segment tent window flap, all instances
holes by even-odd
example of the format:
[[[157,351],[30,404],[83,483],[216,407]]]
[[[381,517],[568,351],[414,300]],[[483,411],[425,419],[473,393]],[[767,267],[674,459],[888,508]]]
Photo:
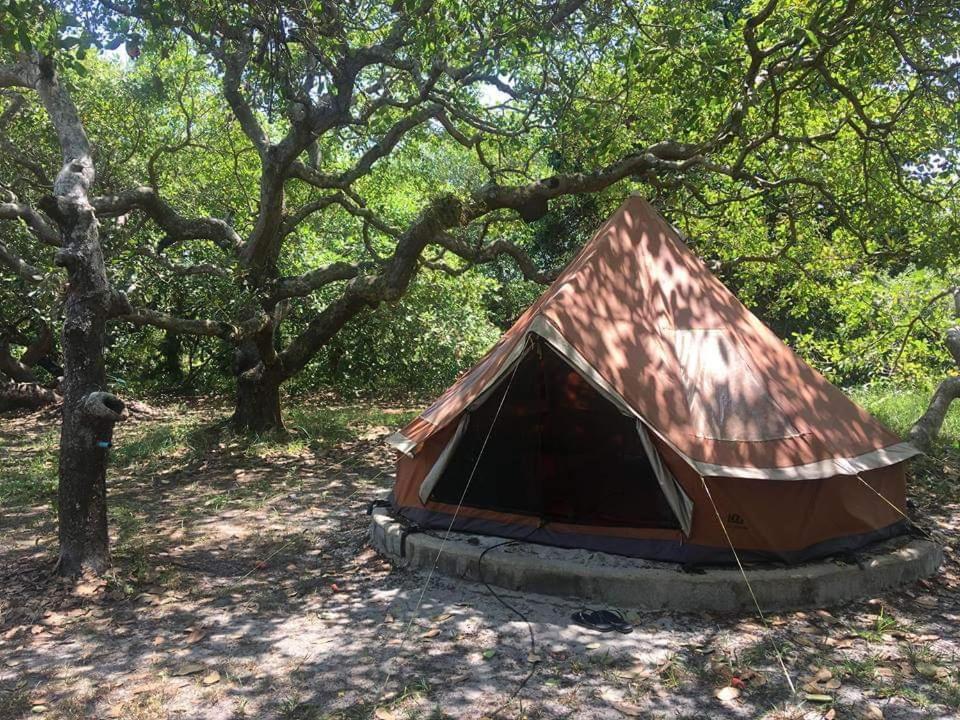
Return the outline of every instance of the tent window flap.
[[[683,385],[691,415],[692,429],[698,437],[731,441],[759,441],[792,437],[800,434],[782,410],[776,404],[730,334],[722,329],[677,329],[673,331],[675,349],[680,366]]]

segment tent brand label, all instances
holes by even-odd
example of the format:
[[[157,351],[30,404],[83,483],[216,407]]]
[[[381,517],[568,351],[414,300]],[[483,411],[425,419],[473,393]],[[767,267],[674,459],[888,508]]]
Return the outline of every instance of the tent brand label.
[[[727,522],[732,525],[740,527],[745,527],[745,522],[743,518],[739,514],[735,513],[730,513],[727,518]]]

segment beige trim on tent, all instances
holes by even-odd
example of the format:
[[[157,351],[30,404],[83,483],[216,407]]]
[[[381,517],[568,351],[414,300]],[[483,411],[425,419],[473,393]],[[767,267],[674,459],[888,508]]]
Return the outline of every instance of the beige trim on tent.
[[[525,336],[516,342],[506,360],[481,393],[466,408],[465,413],[469,413],[484,402],[490,394],[494,391],[500,380],[526,353],[530,348]],[[416,453],[417,444],[398,431],[387,437],[385,442],[409,457],[413,457]],[[424,415],[423,420],[430,422]]]
[[[484,404],[489,397],[497,388],[501,379],[519,363],[528,353],[532,348],[525,335],[511,351],[507,361],[490,381],[487,386],[466,408],[466,412],[471,412]]]
[[[693,503],[676,480],[663,463],[646,430],[648,426],[645,420],[634,411],[615,390],[559,331],[555,326],[542,316],[537,316],[532,320],[527,332],[536,333],[559,353],[606,399],[619,409],[622,414],[637,419],[637,431],[648,457],[657,480],[685,535],[689,535],[691,527]]]
[[[470,412],[464,412],[453,435],[440,454],[421,484],[418,493],[421,502],[425,505],[437,482],[444,471],[451,457],[458,446],[463,435],[469,423]]]
[[[528,331],[539,335],[567,360],[593,388],[616,407],[623,414],[637,419],[637,433],[649,459],[658,483],[685,535],[690,535],[690,526],[693,521],[693,502],[683,490],[677,480],[664,464],[646,429],[647,423],[620,395],[560,332],[551,322],[540,314],[531,321]],[[674,448],[688,462],[693,462]]]
[[[705,476],[740,478],[749,479],[792,480],[820,479],[841,475],[852,475],[901,462],[922,453],[909,442],[902,442],[850,458],[836,458],[803,465],[781,467],[761,468],[726,466],[700,462],[694,462],[698,472]]]
[[[649,435],[643,422],[637,418],[637,431],[640,438],[660,487],[665,497],[680,525],[684,535],[689,536],[692,525],[693,502],[687,495],[669,470],[664,464]]]
[[[405,437],[402,433],[398,431],[385,438],[384,442],[390,445],[405,455],[412,458],[414,455],[417,444]]]

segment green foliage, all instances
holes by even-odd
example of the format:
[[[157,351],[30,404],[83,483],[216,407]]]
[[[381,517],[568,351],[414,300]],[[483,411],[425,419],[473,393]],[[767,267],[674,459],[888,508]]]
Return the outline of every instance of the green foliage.
[[[885,380],[927,382],[953,367],[940,337],[952,321],[946,301],[925,309],[926,300],[954,281],[960,255],[956,197],[958,120],[955,76],[919,80],[884,27],[911,11],[906,50],[917,60],[956,56],[956,17],[879,2],[857,12],[864,30],[844,38],[827,57],[834,84],[812,69],[791,76],[786,90],[777,78],[757,78],[739,137],[710,159],[718,166],[735,164],[749,141],[775,129],[779,135],[748,156],[743,173],[786,180],[772,187],[694,166],[681,172],[647,173],[594,195],[555,199],[543,219],[528,225],[501,214],[463,232],[469,241],[507,239],[527,251],[540,268],[561,268],[633,187],[651,199],[747,305],[834,382],[850,385]],[[476,50],[474,29],[498,42],[497,63],[481,69],[519,97],[471,87],[448,90],[469,115],[457,125],[464,133],[495,124],[503,132],[479,134],[475,147],[464,147],[433,121],[418,126],[352,188],[385,223],[400,230],[410,225],[429,199],[447,191],[463,198],[491,181],[510,185],[560,173],[589,172],[658,141],[706,143],[737,101],[750,59],[744,48],[744,23],[764,2],[586,3],[569,31],[532,24],[527,7],[443,1],[418,14],[418,3],[363,3],[344,31],[353,47],[382,39],[398,16],[410,12],[410,41],[402,57],[460,65]],[[127,14],[90,0],[48,4],[32,0],[0,0],[0,62],[30,48],[53,55],[97,150],[98,193],[107,194],[148,182],[185,216],[225,218],[243,235],[252,230],[258,209],[260,162],[221,91],[222,69],[193,39],[219,24],[259,18],[267,5],[156,1]],[[434,393],[476,360],[541,291],[505,257],[477,269],[429,247],[424,259],[459,275],[423,268],[404,299],[365,312],[338,335],[288,387],[293,393],[331,386],[350,394]],[[103,221],[102,233],[112,283],[140,306],[232,324],[259,300],[227,253],[205,241],[186,241],[167,249],[163,230],[135,216]],[[233,348],[221,340],[118,325],[111,328],[108,365],[114,382],[130,393],[228,393],[233,385]],[[281,276],[298,275],[332,261],[359,263],[365,272],[397,245],[394,237],[365,228],[356,216],[336,207],[310,216],[292,234],[277,262]],[[279,139],[289,128],[284,81],[303,66],[303,51],[280,30],[260,29],[260,60],[244,76],[243,90],[270,139]],[[785,0],[758,33],[760,47],[799,42],[799,53],[817,49],[845,3]],[[23,329],[58,322],[63,276],[55,270],[39,285],[4,276],[0,288],[3,322]],[[404,113],[390,106],[365,121],[318,138],[316,152],[326,174],[349,169]],[[60,161],[53,134],[36,99],[27,93],[27,105],[8,130],[11,141],[52,177]],[[337,284],[291,302],[276,344],[288,344],[343,288]],[[49,269],[51,251],[37,245],[21,225],[3,224],[0,239],[28,261]],[[847,103],[837,83],[856,92],[871,119],[898,113],[898,122],[880,140],[863,140],[864,119]],[[286,8],[322,52],[336,53],[320,9]],[[0,179],[15,178],[19,198],[37,206],[47,189],[0,152]],[[285,201],[289,213],[318,197],[317,189],[291,180]],[[179,275],[173,267],[202,264],[224,268],[223,274]],[[356,83],[373,87],[379,68],[370,68]],[[398,98],[412,90],[400,74],[395,90]],[[321,72],[316,92],[324,93],[331,78]]]
[[[798,351],[810,360],[833,381],[843,384],[860,384],[893,376],[902,382],[926,383],[931,377],[940,377],[955,365],[943,342],[944,333],[955,321],[949,312],[950,304],[945,300],[928,307],[929,300],[940,292],[949,280],[930,270],[908,268],[903,272],[892,276],[885,273],[868,273],[835,281],[829,293],[821,296],[815,309],[811,306],[804,311],[787,310],[788,317],[806,314],[807,329],[795,333],[792,339]]]
[[[464,370],[476,362],[496,340],[499,333],[488,320],[484,303],[485,295],[496,288],[496,283],[475,272],[452,278],[441,273],[428,271],[421,274],[409,292],[397,303],[383,306],[367,313],[337,335],[306,372],[300,375],[291,386],[292,391],[307,391],[326,386],[351,394],[373,394],[381,396],[402,396],[407,394],[436,392],[446,387]]]
[[[853,400],[860,404],[896,433],[904,435],[916,419],[924,412],[934,387],[934,383],[903,383],[878,382],[849,388],[847,392]],[[960,412],[955,411],[948,414],[941,432],[940,439],[943,445],[960,449]]]

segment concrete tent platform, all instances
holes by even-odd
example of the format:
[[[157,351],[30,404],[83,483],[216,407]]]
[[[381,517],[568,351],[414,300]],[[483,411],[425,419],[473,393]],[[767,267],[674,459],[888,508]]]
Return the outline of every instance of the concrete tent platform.
[[[437,561],[437,570],[447,575],[487,583],[510,590],[579,598],[589,602],[623,608],[691,612],[756,612],[753,602],[738,568],[709,568],[697,573],[683,572],[678,565],[589,551],[565,549],[525,543],[501,547],[486,553],[480,565],[480,556],[484,549],[504,539],[451,532],[438,561],[442,532],[404,534],[402,525],[386,510],[377,507],[372,514],[371,541],[379,551],[411,567],[429,570]],[[747,575],[763,611],[822,607],[862,598],[917,581],[934,573],[943,560],[942,549],[931,541],[902,537],[876,544],[859,554],[860,563],[844,563],[831,559],[793,566],[747,567]]]

